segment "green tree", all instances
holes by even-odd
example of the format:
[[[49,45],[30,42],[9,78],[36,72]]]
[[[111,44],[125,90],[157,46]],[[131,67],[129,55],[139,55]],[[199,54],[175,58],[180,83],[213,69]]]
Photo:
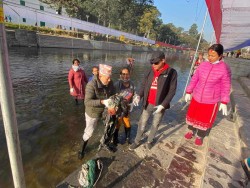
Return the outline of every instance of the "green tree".
[[[192,36],[194,36],[194,37],[198,35],[198,31],[197,28],[198,28],[197,24],[192,24],[192,25],[189,30],[189,34]]]
[[[188,32],[184,32],[184,29],[181,27],[177,27],[172,23],[164,24],[160,18],[160,13],[154,5],[153,7],[153,0],[69,0],[42,0],[42,2],[48,3],[52,7],[56,9],[65,8],[69,16],[84,20],[88,17],[88,22],[96,23],[107,27],[109,26],[116,29],[135,34],[141,36],[145,36],[158,41],[169,43],[175,45],[182,45],[194,48],[196,47],[199,37],[196,24],[193,24],[190,28]],[[201,42],[201,48],[206,48],[208,44],[202,37]]]
[[[172,30],[168,24],[162,24],[159,30],[158,41],[164,42],[166,43],[170,43],[172,38],[175,34]]]
[[[150,7],[152,8],[145,10],[143,15],[142,15],[140,20],[139,23],[139,31],[140,33],[144,33],[145,38],[146,37],[150,37],[149,36],[152,30],[153,33],[153,31],[154,21],[160,16],[160,12],[154,7]]]

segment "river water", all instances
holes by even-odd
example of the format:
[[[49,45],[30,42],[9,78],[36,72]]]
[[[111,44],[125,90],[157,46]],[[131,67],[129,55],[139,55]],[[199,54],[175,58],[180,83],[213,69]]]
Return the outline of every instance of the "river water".
[[[126,57],[132,57],[136,59],[134,70],[131,77],[138,89],[144,74],[149,67],[148,59],[150,58],[150,53],[142,52],[109,51],[91,50],[78,50],[51,48],[45,48],[41,49],[33,48],[9,48],[9,56],[14,93],[22,156],[26,184],[28,188],[54,187],[86,160],[95,155],[103,129],[97,129],[89,142],[87,150],[87,155],[83,161],[77,160],[77,153],[83,131],[85,126],[84,113],[84,106],[82,102],[77,107],[69,94],[69,88],[67,79],[67,75],[72,63],[72,58],[79,58],[84,69],[89,77],[91,74],[91,67],[100,63],[105,63],[113,66],[113,81],[118,80],[120,68],[124,66]],[[190,66],[188,59],[188,54],[167,52],[167,59],[169,64],[178,71],[178,87],[177,92],[171,104],[175,103],[181,98],[189,72]],[[2,118],[0,114],[0,162],[1,166],[0,171],[0,187],[13,187],[13,184]],[[137,113],[133,113],[132,122],[136,122],[140,115]],[[136,126],[136,123],[132,123],[132,126]],[[165,114],[164,118],[168,118]]]

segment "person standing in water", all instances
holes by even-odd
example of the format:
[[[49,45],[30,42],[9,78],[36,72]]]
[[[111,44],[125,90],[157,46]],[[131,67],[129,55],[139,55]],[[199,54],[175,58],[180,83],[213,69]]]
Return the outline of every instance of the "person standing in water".
[[[78,100],[83,100],[85,95],[85,88],[86,84],[88,81],[87,77],[84,71],[80,66],[80,61],[77,59],[73,59],[72,64],[73,64],[70,70],[69,71],[68,75],[68,79],[70,90],[70,95],[72,95],[74,97],[76,105],[78,104]]]
[[[214,122],[219,108],[223,115],[227,115],[227,104],[230,99],[231,77],[231,72],[229,66],[222,60],[223,56],[223,46],[220,44],[213,44],[208,50],[208,61],[200,64],[192,78],[186,90],[185,101],[191,100],[186,116],[186,122],[188,126],[189,131],[185,135],[185,139],[190,139],[196,135],[195,144],[199,146],[203,144],[203,140],[206,135],[208,130],[212,128]]]
[[[99,70],[98,66],[93,66],[92,69],[92,76],[90,77],[89,77],[88,81],[91,81],[94,77],[96,75],[98,75],[99,71]]]
[[[127,67],[129,70],[131,72],[134,65],[135,59],[133,58],[126,58],[127,66]]]

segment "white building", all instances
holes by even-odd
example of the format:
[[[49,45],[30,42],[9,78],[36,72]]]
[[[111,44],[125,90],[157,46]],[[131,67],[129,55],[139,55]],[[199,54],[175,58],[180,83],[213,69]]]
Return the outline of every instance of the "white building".
[[[38,26],[44,26],[51,27],[55,25],[48,22],[45,21],[47,20],[38,20],[37,15],[38,12],[42,13],[43,12],[54,14],[58,14],[59,13],[64,16],[68,16],[64,8],[62,8],[61,12],[57,12],[59,8],[57,9],[52,8],[50,5],[43,3],[38,0],[4,0],[4,8],[5,20],[9,22],[10,21],[14,23],[21,24],[34,25],[38,24]],[[24,10],[20,10],[20,5],[23,6]],[[28,9],[30,10],[28,11],[24,11]]]
[[[120,37],[123,36],[128,39],[136,41],[139,41],[151,44],[155,44],[155,41],[150,39],[124,32],[113,29],[109,27],[106,27],[96,24],[70,17],[69,17],[66,12],[64,8],[59,15],[57,10],[52,8],[48,5],[43,3],[38,0],[4,0],[3,3],[4,12],[6,21],[11,22],[18,24],[23,24],[36,26],[43,26],[51,28],[57,28],[57,26],[61,26],[62,29],[71,30],[72,28],[77,30],[78,29],[89,32],[92,32],[110,36]]]

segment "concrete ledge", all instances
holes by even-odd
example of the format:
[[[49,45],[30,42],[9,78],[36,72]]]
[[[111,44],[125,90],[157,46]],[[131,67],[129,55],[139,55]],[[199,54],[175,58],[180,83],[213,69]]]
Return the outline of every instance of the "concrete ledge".
[[[16,39],[15,35],[15,31],[11,30],[7,30],[9,31],[6,31],[6,36],[8,44],[8,46],[19,46],[18,40]]]
[[[123,51],[137,51],[141,52],[148,51],[155,51],[159,50],[161,51],[165,51],[165,48],[155,48],[143,46],[135,46],[127,44],[118,43],[103,41],[86,40],[81,38],[73,38],[65,36],[61,36],[49,35],[38,33],[35,31],[30,31],[18,29],[16,30],[6,30],[7,36],[7,41],[9,46],[25,46],[30,47],[30,46],[46,48],[58,48],[81,49],[100,50]]]
[[[235,122],[239,129],[239,134],[241,141],[241,146],[242,154],[241,154],[243,159],[249,157],[250,155],[250,117],[249,119],[250,110],[249,105],[250,107],[250,100],[237,80],[233,80],[232,83],[232,88],[231,101],[235,111],[236,117],[236,122]]]
[[[98,41],[93,41],[94,40],[90,41],[91,45],[92,43],[93,49],[101,50],[102,48],[102,42]]]
[[[143,47],[141,46],[133,46],[132,49],[134,51],[144,51]]]
[[[13,31],[15,30],[7,30],[6,33],[7,41],[9,46],[19,46],[36,47],[37,45],[37,41],[36,32],[32,31],[20,30]]]
[[[250,65],[249,67],[250,60],[238,58],[232,58],[226,57],[224,58],[226,63],[230,66],[232,73],[232,78],[234,79],[238,79],[240,77],[247,77],[250,73]]]
[[[249,98],[250,98],[250,79],[247,77],[240,77],[239,79],[239,83],[240,83],[242,87],[245,91]]]
[[[128,44],[124,45],[124,46],[126,49],[127,50],[132,51],[133,47],[132,45],[126,45]]]

